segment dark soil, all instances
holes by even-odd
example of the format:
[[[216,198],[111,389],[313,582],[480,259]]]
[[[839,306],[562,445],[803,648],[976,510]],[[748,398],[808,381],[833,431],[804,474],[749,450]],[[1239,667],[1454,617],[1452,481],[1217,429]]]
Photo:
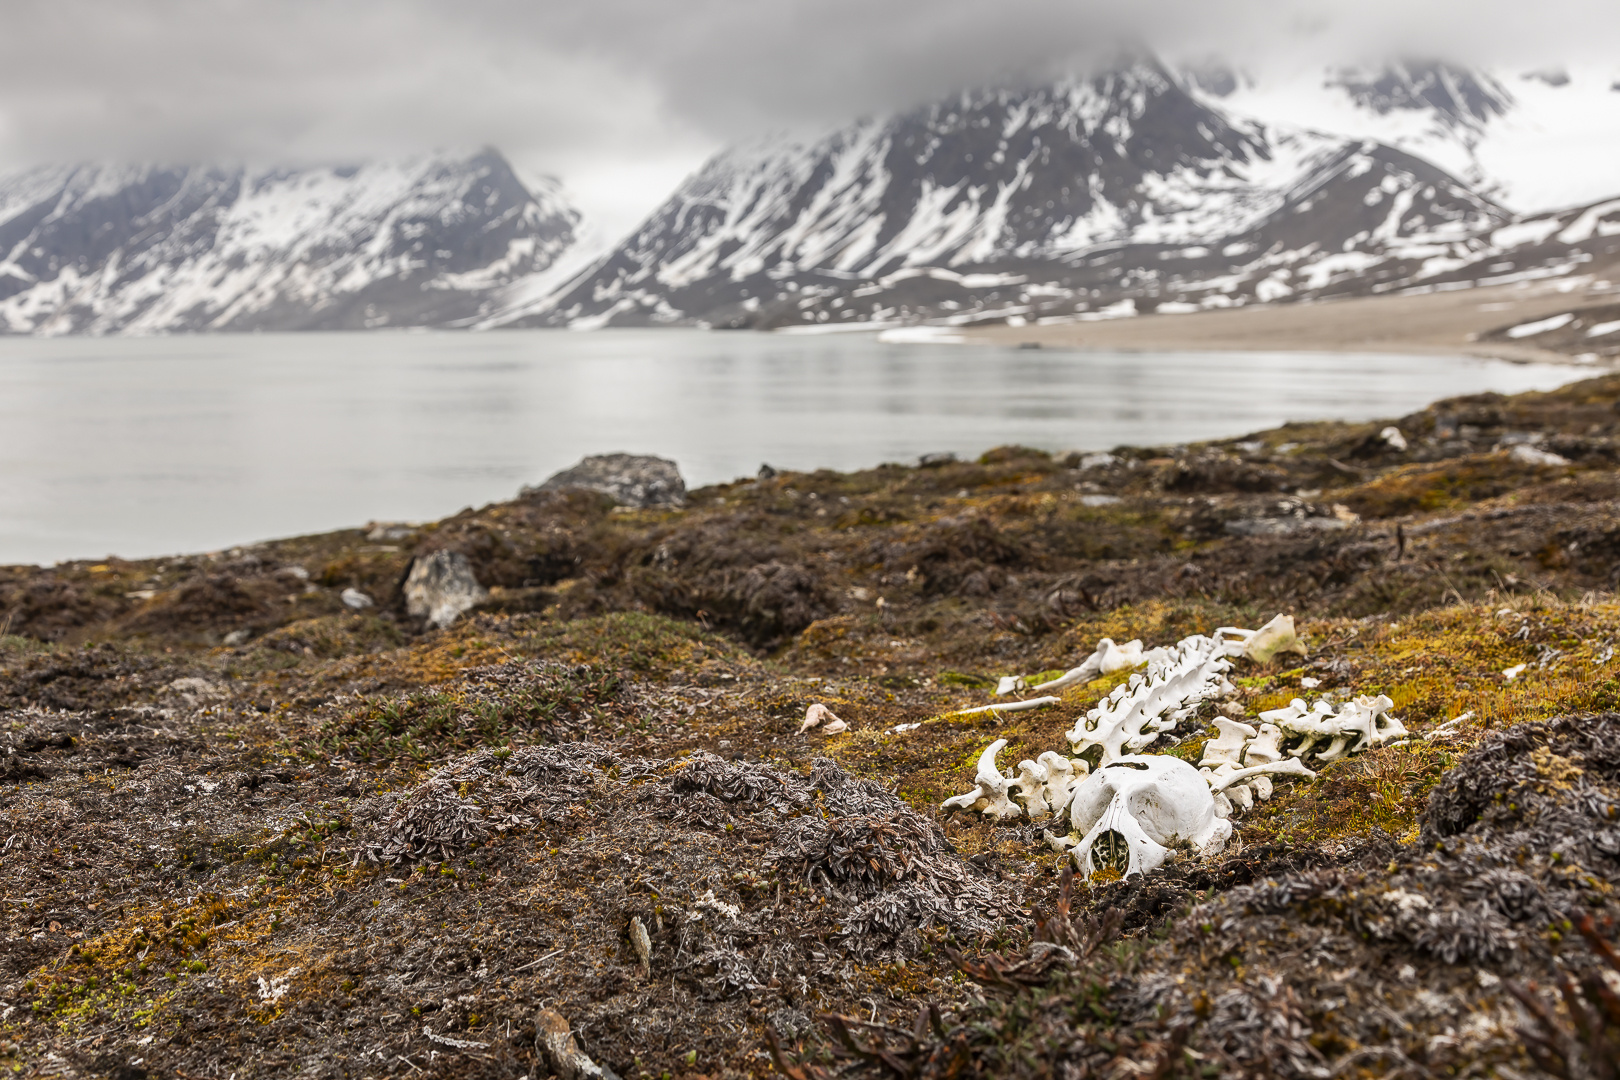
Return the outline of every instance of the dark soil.
[[[1579,915],[1607,934],[1620,881],[1620,689],[1614,653],[1620,647],[1619,376],[1543,394],[1458,398],[1398,420],[1404,451],[1370,425],[1303,424],[1196,447],[1119,448],[1101,462],[1002,447],[973,462],[798,474],[698,489],[683,507],[624,512],[595,494],[540,492],[372,541],[359,529],[175,559],[0,568],[0,1061],[18,1074],[135,1077],[548,1076],[534,1038],[542,1008],[568,1018],[585,1053],[622,1076],[820,1075],[1535,1075],[1518,1029],[1531,1022],[1514,989],[1566,1020],[1557,971],[1592,963]],[[1257,625],[1281,610],[1296,616],[1309,652],[1233,672],[1249,716],[1307,691],[1389,693],[1416,740],[1335,763],[1242,816],[1226,853],[1118,883],[1069,884],[1035,828],[938,815],[992,738],[1009,739],[1004,765],[1046,750],[1117,678],[1073,689],[1058,707],[1004,717],[950,715],[987,702],[994,677],[1068,668],[1105,636],[1161,643],[1220,625]],[[426,631],[405,616],[400,587],[411,558],[443,548],[465,553],[491,599],[445,631]],[[797,735],[806,706],[821,701],[850,723],[844,735]],[[377,600],[362,613],[342,605],[345,587]],[[1160,748],[1196,758],[1202,737]]]

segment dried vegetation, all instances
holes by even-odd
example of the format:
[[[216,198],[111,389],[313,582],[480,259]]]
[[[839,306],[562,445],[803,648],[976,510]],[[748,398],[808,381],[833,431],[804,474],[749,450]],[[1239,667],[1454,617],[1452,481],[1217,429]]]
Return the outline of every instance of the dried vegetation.
[[[584,1051],[622,1076],[869,1075],[1612,1076],[1619,1010],[1610,987],[1620,849],[1618,378],[1545,394],[1455,399],[1400,420],[1404,452],[1369,425],[1302,424],[1219,443],[1061,459],[1016,447],[934,467],[785,475],[694,491],[686,508],[619,512],[595,495],[542,493],[416,528],[353,530],[186,558],[0,569],[0,1066],[25,1075],[196,1077],[414,1075],[540,1077],[551,1067],[534,1043],[540,1008],[567,1016]],[[1006,761],[1061,746],[1063,732],[1122,676],[1070,689],[1058,707],[1006,716],[948,714],[986,701],[996,675],[1068,668],[1103,636],[1164,642],[1225,623],[1254,625],[1280,610],[1296,615],[1310,653],[1233,672],[1247,713],[1283,706],[1313,679],[1325,691],[1387,694],[1418,739],[1334,763],[1246,814],[1221,858],[1088,887],[1070,881],[1033,829],[937,816],[992,738],[1009,739]],[[491,599],[448,630],[425,632],[405,616],[399,585],[413,555],[447,547],[467,555]],[[850,728],[830,738],[796,732],[810,702],[829,704]],[[343,606],[347,587],[378,601],[364,613]],[[1197,758],[1197,737],[1170,749]]]

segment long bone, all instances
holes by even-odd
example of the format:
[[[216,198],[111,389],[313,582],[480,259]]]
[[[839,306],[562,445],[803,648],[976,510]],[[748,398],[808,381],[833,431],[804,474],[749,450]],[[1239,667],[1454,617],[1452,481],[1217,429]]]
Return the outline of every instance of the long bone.
[[[1054,696],[1044,696],[1037,698],[995,704],[963,710],[950,714],[960,716],[989,712],[997,713],[1022,711],[1061,703],[1061,699]]]
[[[1034,691],[1051,692],[1089,681],[1097,677],[1140,666],[1148,661],[1151,654],[1160,650],[1144,653],[1140,638],[1120,645],[1105,637],[1100,640],[1096,650],[1079,665],[1069,670],[1054,680],[1034,685],[1029,684],[1026,676],[1006,676],[1001,678],[995,692],[998,696],[1013,692]]]
[[[1289,757],[1279,761],[1237,769],[1224,774],[1217,771],[1207,778],[1212,794],[1218,794],[1253,777],[1265,775],[1291,775],[1307,777],[1316,777],[1316,773],[1308,768],[1300,758]]]

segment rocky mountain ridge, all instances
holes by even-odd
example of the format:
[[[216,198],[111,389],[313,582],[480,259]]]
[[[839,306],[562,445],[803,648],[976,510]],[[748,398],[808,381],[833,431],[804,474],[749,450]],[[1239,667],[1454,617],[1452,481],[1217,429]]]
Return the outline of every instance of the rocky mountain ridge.
[[[488,150],[465,156],[432,155],[353,166],[293,169],[109,164],[38,168],[0,178],[0,332],[43,334],[154,333],[225,330],[353,329],[466,323],[492,311],[497,289],[549,267],[572,243],[578,216],[552,181],[522,183],[499,152]]]
[[[1510,211],[1429,162],[1391,145],[1244,118],[1150,57],[1098,75],[1040,87],[969,92],[896,117],[864,121],[817,140],[764,143],[719,154],[600,264],[517,321],[524,325],[650,325],[687,323],[768,328],[1052,318],[1104,318],[1150,310],[1192,310],[1419,286],[1502,260],[1498,233],[1516,220]],[[1489,112],[1494,100],[1476,82],[1463,89],[1449,101],[1459,119]]]
[[[1085,77],[965,91],[897,115],[868,118],[815,138],[767,138],[719,152],[616,247],[596,244],[554,181],[523,182],[497,153],[294,170],[110,165],[36,169],[0,179],[0,332],[34,334],[439,327],[684,325],[801,330],[1036,320],[1077,320],[1556,278],[1601,285],[1620,271],[1620,188],[1601,155],[1620,139],[1620,97],[1596,70],[1495,74],[1432,61],[1252,72],[1217,63],[1172,67],[1142,53]]]

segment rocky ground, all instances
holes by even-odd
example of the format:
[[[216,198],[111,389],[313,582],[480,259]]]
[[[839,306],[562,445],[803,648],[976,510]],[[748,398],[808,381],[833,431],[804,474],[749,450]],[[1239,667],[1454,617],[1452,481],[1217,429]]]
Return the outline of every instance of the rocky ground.
[[[563,1018],[584,1055],[622,1077],[792,1075],[1607,1076],[1620,1007],[1600,975],[1620,885],[1620,602],[1620,376],[1547,394],[1450,400],[1386,425],[1298,424],[1241,439],[1059,459],[1013,447],[967,462],[778,476],[691,491],[684,506],[631,511],[591,492],[541,491],[422,527],[380,525],[185,558],[0,570],[0,1067],[25,1075],[147,1077],[532,1076],[571,1068],[536,1045]],[[1035,828],[938,814],[940,801],[967,789],[984,745],[1008,738],[1004,763],[1066,746],[1061,734],[1124,675],[1071,688],[1057,707],[1003,716],[951,714],[989,701],[996,676],[1072,667],[1104,636],[1164,643],[1221,625],[1256,626],[1280,611],[1295,615],[1308,651],[1232,672],[1247,716],[1316,691],[1389,694],[1414,739],[1339,761],[1241,815],[1225,853],[1123,881],[1071,882]],[[403,586],[414,557],[459,552],[490,595],[444,630],[408,615]],[[831,737],[796,733],[808,704],[824,702],[850,725]],[[1198,760],[1202,734],[1158,748]]]

